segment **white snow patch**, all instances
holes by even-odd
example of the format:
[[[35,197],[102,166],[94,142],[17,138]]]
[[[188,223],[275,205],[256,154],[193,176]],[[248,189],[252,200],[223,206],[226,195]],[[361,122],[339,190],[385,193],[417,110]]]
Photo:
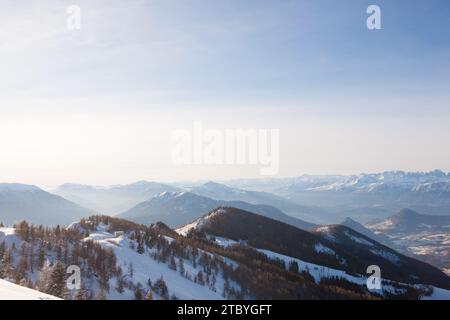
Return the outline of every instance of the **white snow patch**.
[[[209,221],[209,219],[217,215],[221,214],[226,213],[226,209],[220,208],[200,218],[191,223],[184,226],[175,230],[177,233],[183,236],[186,236],[192,229],[199,230]]]
[[[111,233],[105,232],[96,232],[83,240],[93,240],[105,247],[113,249],[117,258],[117,262],[126,273],[131,263],[134,269],[132,283],[140,283],[145,287],[149,278],[153,282],[162,276],[168,287],[170,295],[174,294],[180,299],[220,300],[224,299],[221,294],[224,283],[224,279],[220,276],[217,276],[215,292],[206,286],[203,286],[187,279],[179,274],[179,272],[168,268],[167,264],[157,261],[151,257],[151,250],[140,254],[130,248],[132,243],[135,248],[136,243],[123,236],[114,237]],[[133,299],[133,293],[126,291],[121,295],[116,290],[111,290],[108,299],[116,300]],[[190,261],[184,260],[184,266],[186,271],[193,276],[197,274],[200,269],[193,267]],[[169,241],[174,239],[168,237],[164,237]]]
[[[346,231],[345,230],[344,234],[348,237],[353,241],[357,243],[362,244],[368,246],[373,246],[375,245],[371,242],[363,238],[359,237],[356,236],[351,234],[350,232]]]
[[[370,251],[374,254],[379,256],[395,264],[398,264],[400,260],[399,256],[385,250],[379,249],[371,249]]]
[[[14,284],[10,282],[0,279],[0,300],[62,300],[58,298],[35,290],[34,290]]]
[[[433,288],[433,293],[429,296],[425,296],[421,297],[421,300],[450,300],[450,290],[443,289],[435,287],[431,287]]]
[[[314,250],[318,253],[322,253],[330,255],[334,255],[336,254],[335,251],[325,246],[320,243],[317,243],[314,248]]]

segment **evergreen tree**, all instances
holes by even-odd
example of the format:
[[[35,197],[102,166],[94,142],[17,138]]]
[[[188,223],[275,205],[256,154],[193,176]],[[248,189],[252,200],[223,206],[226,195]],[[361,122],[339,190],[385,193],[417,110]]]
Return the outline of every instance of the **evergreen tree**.
[[[57,297],[64,298],[66,293],[66,276],[65,271],[61,262],[57,260],[51,271],[49,282],[46,293],[53,295]]]
[[[140,288],[136,288],[134,292],[134,296],[135,300],[141,300],[143,299],[143,295],[141,290]]]
[[[130,262],[128,266],[128,276],[132,279],[134,276],[134,268],[132,263]]]
[[[81,288],[77,290],[75,296],[74,295],[74,300],[87,300],[87,296],[86,291],[82,288]]]
[[[197,283],[199,283],[201,285],[205,285],[204,275],[202,271],[199,271],[196,278],[197,279]]]
[[[45,250],[44,246],[41,241],[40,247],[39,245],[38,260],[38,266],[39,268],[43,268],[44,267],[45,259]]]
[[[124,276],[119,276],[117,280],[117,282],[116,289],[118,293],[122,294],[124,292],[124,288],[125,284]]]
[[[13,267],[14,260],[12,252],[12,249],[7,249],[3,255],[2,264],[2,278],[8,278],[13,276],[14,270],[14,265]]]
[[[179,273],[183,276],[185,275],[185,271],[184,262],[183,258],[180,258],[179,261],[178,267]]]
[[[177,268],[175,259],[173,255],[172,254],[170,260],[169,264],[169,268],[173,270],[176,270]]]
[[[138,241],[137,251],[139,254],[143,254],[145,251],[144,246],[142,242],[143,241]]]
[[[164,300],[168,300],[169,298],[169,294],[167,286],[162,276],[161,277],[161,278],[156,281],[153,287],[154,291]]]
[[[38,290],[46,293],[48,292],[50,284],[50,280],[52,269],[50,264],[49,261],[46,261],[40,271],[39,276],[38,282],[37,284]]]
[[[299,271],[299,267],[297,262],[293,260],[289,263],[289,271],[294,273],[298,273]]]
[[[26,255],[22,256],[21,255],[17,268],[17,270],[15,278],[16,278],[16,283],[19,283],[21,280],[26,278],[26,273],[28,266],[27,259]]]

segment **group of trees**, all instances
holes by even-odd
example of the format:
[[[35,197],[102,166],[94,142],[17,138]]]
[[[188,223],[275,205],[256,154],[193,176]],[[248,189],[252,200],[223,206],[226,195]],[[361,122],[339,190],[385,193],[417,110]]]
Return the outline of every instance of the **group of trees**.
[[[58,226],[52,228],[31,225],[23,221],[14,225],[15,233],[21,241],[19,247],[13,241],[9,246],[4,242],[0,243],[0,277],[31,288],[59,297],[80,299],[95,298],[95,293],[83,286],[96,281],[99,285],[100,289],[104,293],[109,291],[109,280],[118,275],[117,261],[113,250],[104,248],[100,245],[92,241],[81,241],[85,235],[77,229],[65,229]],[[83,276],[82,288],[73,292],[67,290],[66,280],[69,275],[66,271],[69,265],[75,265],[79,267]],[[34,274],[38,274],[38,279],[35,284],[32,280]]]
[[[326,278],[317,284],[307,270],[300,270],[298,263],[294,261],[288,263],[279,259],[273,259],[245,244],[241,243],[226,247],[219,246],[202,232],[192,232],[185,238],[161,223],[149,226],[139,225],[129,221],[105,216],[92,216],[69,228],[34,226],[22,221],[14,226],[22,243],[0,243],[0,277],[65,299],[106,299],[111,290],[119,293],[132,292],[136,300],[169,299],[177,298],[170,290],[162,276],[153,282],[149,278],[146,284],[136,283],[134,275],[135,271],[131,261],[126,264],[119,265],[114,251],[86,238],[93,231],[102,226],[107,231],[128,237],[131,249],[163,264],[181,276],[213,291],[219,291],[226,299],[332,299],[336,298],[355,299],[378,298],[359,286],[339,278]],[[68,291],[66,284],[67,277],[66,270],[69,265],[78,265],[82,272],[82,287],[74,292]],[[417,297],[421,292],[406,289],[404,295],[408,297]],[[37,274],[38,279],[34,284],[30,279]]]

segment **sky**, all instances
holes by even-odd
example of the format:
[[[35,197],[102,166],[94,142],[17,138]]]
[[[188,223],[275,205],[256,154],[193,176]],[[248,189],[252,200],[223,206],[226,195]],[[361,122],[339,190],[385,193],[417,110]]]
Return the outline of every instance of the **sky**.
[[[52,186],[68,182],[101,185],[133,182],[139,180],[167,181],[248,178],[261,178],[260,165],[175,165],[172,159],[173,146],[172,133],[178,129],[192,130],[194,122],[200,121],[204,127],[223,131],[229,129],[279,129],[279,169],[276,176],[295,176],[303,174],[352,174],[389,170],[426,171],[435,169],[450,170],[450,3],[446,0],[403,0],[389,1],[341,0],[70,0],[32,0],[28,1],[0,0],[0,181]],[[368,30],[366,8],[373,3],[381,8],[381,30]],[[71,4],[81,7],[80,30],[69,30],[67,9]]]

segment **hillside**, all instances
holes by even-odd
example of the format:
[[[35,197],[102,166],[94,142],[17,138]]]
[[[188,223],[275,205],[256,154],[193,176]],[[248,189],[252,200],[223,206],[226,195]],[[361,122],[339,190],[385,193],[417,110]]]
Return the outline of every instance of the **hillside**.
[[[188,234],[191,229],[200,231],[206,234],[245,243],[253,247],[270,251],[300,259],[306,262],[327,266],[352,273],[362,274],[366,272],[367,266],[375,264],[381,267],[384,277],[391,280],[401,282],[430,284],[445,288],[450,288],[450,279],[439,270],[425,263],[412,259],[400,254],[353,230],[341,225],[319,227],[313,232],[304,231],[278,221],[234,208],[224,208],[215,211],[178,230],[183,234]]]
[[[419,272],[409,273],[417,263],[414,259],[408,260],[347,228],[331,226],[310,233],[268,218],[233,208],[220,208],[176,231],[161,223],[145,226],[121,219],[104,216],[92,216],[64,228],[44,228],[23,222],[13,227],[0,229],[0,277],[12,283],[24,285],[50,295],[66,299],[118,299],[123,300],[138,299],[372,299],[413,299],[450,297],[446,276],[437,276],[436,271],[425,264],[420,265],[424,272],[436,278],[428,278]],[[367,252],[372,250],[379,256],[375,262],[380,264],[383,271],[382,290],[369,291],[366,286],[367,274],[355,272],[360,260],[373,257]],[[66,277],[65,270],[70,264],[81,267],[81,287],[76,290],[68,290],[65,285]],[[393,258],[398,259],[393,262],[391,273],[386,269]],[[400,269],[404,271],[401,277],[395,272]]]

